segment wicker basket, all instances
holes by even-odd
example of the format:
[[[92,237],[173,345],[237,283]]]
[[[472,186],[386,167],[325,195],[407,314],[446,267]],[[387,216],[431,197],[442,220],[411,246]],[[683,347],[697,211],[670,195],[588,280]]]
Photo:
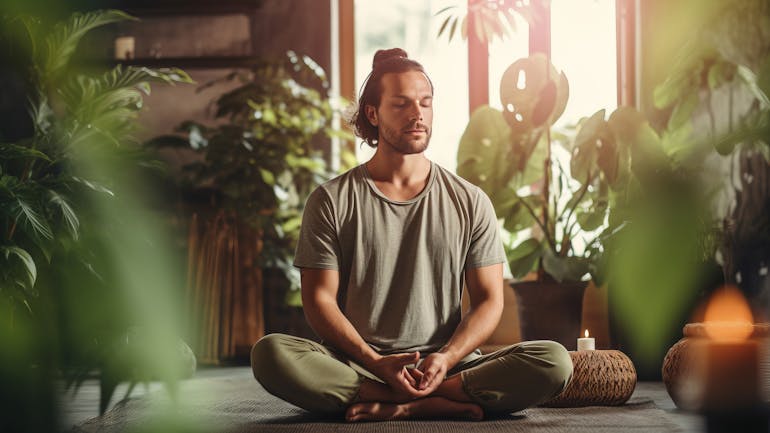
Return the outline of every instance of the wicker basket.
[[[572,379],[565,390],[555,398],[543,404],[542,406],[553,407],[610,406],[622,405],[629,399],[634,390],[637,380],[636,371],[630,359],[622,352],[615,350],[596,350],[594,351],[586,351],[570,352],[574,367]]]
[[[671,398],[676,405],[681,408],[686,408],[689,406],[683,401],[682,388],[683,373],[692,369],[694,360],[692,350],[692,345],[696,340],[707,337],[706,326],[702,323],[691,323],[685,325],[683,329],[683,334],[684,338],[681,339],[670,348],[664,359],[662,367],[662,379]],[[766,323],[757,323],[753,325],[753,331],[750,338],[761,339],[770,338],[770,324]]]

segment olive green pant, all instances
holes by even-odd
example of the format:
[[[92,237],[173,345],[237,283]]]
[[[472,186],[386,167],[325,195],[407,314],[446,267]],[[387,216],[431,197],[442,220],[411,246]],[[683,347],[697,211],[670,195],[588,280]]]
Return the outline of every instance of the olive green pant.
[[[281,334],[270,334],[259,340],[251,350],[251,364],[255,378],[270,393],[290,403],[312,412],[329,414],[342,413],[353,403],[364,378],[380,381],[376,376],[331,348],[307,339]],[[558,343],[551,341],[529,341],[516,344],[487,355],[470,355],[449,371],[447,377],[460,373],[465,392],[488,413],[511,413],[542,403],[559,394],[567,386],[572,374],[572,361],[566,349]]]

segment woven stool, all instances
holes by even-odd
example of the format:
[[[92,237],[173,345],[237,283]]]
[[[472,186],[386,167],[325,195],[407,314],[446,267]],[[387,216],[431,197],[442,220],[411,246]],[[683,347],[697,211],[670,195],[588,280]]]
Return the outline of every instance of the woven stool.
[[[549,407],[613,406],[621,405],[629,399],[634,390],[637,380],[636,372],[632,362],[624,353],[616,350],[597,350],[593,351],[584,351],[570,352],[574,368],[572,378],[566,389],[556,397],[541,405]]]

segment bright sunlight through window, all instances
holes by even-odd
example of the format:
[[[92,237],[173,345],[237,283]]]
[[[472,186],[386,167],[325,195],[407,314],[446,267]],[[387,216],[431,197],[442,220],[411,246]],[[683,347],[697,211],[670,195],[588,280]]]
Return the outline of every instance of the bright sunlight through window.
[[[459,140],[468,121],[468,69],[467,42],[456,36],[450,43],[444,34],[438,39],[437,33],[443,17],[434,14],[446,6],[466,6],[466,1],[431,0],[425,1],[403,0],[355,0],[356,85],[358,91],[370,71],[373,54],[378,49],[400,47],[424,65],[435,86],[433,136],[426,155],[449,170],[456,170],[456,156]],[[575,124],[581,117],[589,116],[603,107],[610,113],[617,106],[616,79],[615,0],[551,0],[551,28],[552,62],[557,69],[565,72],[570,83],[570,97],[565,112],[557,124],[557,128]],[[524,19],[518,19],[516,33],[502,41],[496,39],[489,44],[489,105],[500,109],[499,84],[503,72],[514,61],[528,54],[528,25]],[[360,162],[368,160],[374,152],[368,146],[356,144],[357,157]]]

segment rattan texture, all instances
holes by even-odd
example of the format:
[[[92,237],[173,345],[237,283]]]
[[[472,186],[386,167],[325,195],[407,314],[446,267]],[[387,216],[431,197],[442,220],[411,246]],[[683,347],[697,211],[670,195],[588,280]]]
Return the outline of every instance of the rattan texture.
[[[686,324],[683,328],[683,337],[669,349],[664,359],[662,367],[662,378],[665,385],[666,389],[674,403],[679,407],[684,407],[681,393],[683,389],[682,382],[685,379],[683,374],[693,368],[695,360],[692,348],[693,343],[697,340],[707,338],[706,324],[698,322]],[[770,323],[755,323],[753,326],[753,331],[750,337],[759,339],[770,338]]]
[[[597,350],[593,351],[584,351],[570,352],[574,367],[572,379],[565,390],[555,398],[543,404],[542,406],[553,407],[611,406],[622,405],[630,398],[636,386],[637,376],[633,363],[624,353],[616,350]]]
[[[692,353],[691,346],[695,338],[690,337],[686,337],[681,339],[669,349],[664,359],[662,367],[662,378],[668,393],[673,401],[678,407],[682,407],[682,400],[680,394],[682,388],[680,383],[683,378],[683,372],[688,371],[692,366]]]

